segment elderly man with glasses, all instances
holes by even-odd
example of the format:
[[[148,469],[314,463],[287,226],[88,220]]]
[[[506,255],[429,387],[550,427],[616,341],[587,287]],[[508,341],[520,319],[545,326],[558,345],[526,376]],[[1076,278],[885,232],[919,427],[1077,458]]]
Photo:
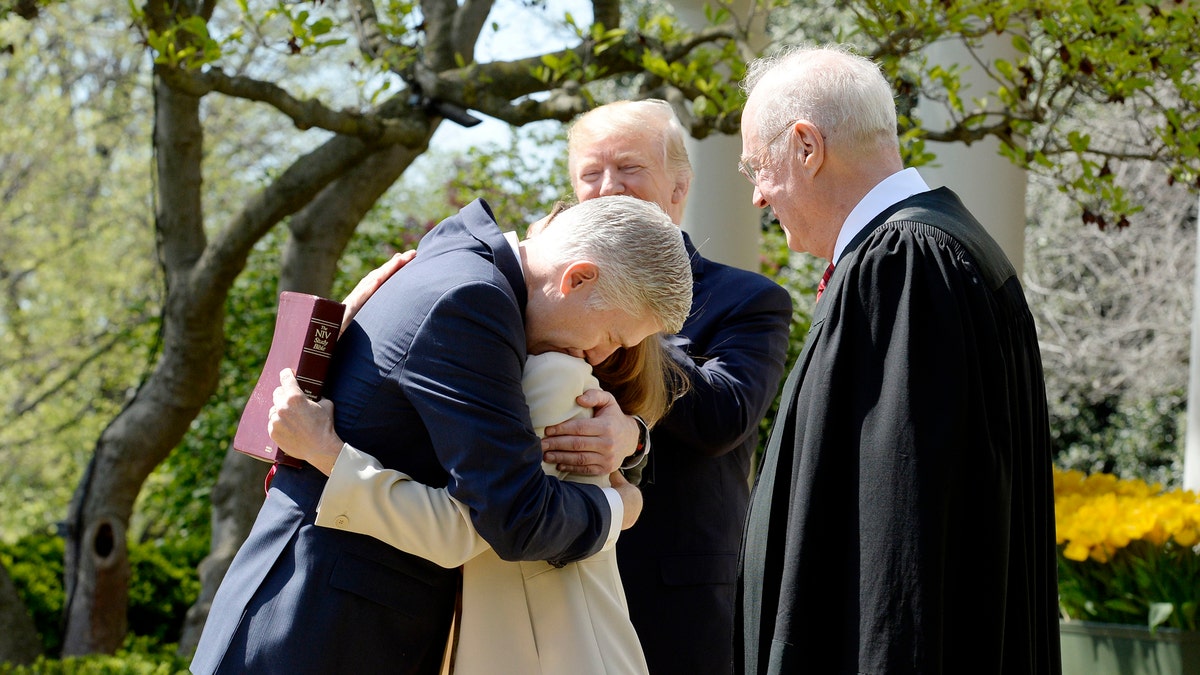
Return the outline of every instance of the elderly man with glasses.
[[[790,247],[831,261],[804,347],[786,383],[753,496],[742,557],[739,630],[745,655],[737,670],[744,673],[1051,674],[1060,672],[1051,459],[1044,383],[1036,332],[1018,276],[1000,248],[949,189],[930,190],[916,171],[901,164],[893,93],[876,64],[839,48],[795,50],[751,65],[745,85],[749,95],[742,119],[743,172],[754,184],[754,203],[774,210]]]

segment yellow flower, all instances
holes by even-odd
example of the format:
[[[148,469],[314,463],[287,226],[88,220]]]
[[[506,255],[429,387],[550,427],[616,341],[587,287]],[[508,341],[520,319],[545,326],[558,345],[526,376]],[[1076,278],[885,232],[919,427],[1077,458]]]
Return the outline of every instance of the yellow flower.
[[[1089,547],[1078,542],[1072,542],[1065,547],[1062,554],[1068,559],[1078,561],[1083,561],[1088,559],[1090,555]]]
[[[1090,558],[1099,562],[1107,562],[1115,552],[1125,548],[1135,541],[1146,541],[1158,547],[1172,540],[1181,546],[1190,547],[1200,542],[1200,500],[1194,492],[1179,490],[1164,492],[1160,484],[1118,478],[1110,474],[1097,473],[1089,476],[1077,471],[1062,471],[1055,469],[1054,476],[1056,525],[1056,542],[1065,546],[1063,556],[1071,560],[1084,560]]]
[[[1178,609],[1200,604],[1200,499],[1195,492],[1180,490],[1165,491],[1160,484],[1136,480],[1123,480],[1109,474],[1086,475],[1076,471],[1054,471],[1056,534],[1060,566],[1059,603],[1064,616],[1119,623],[1156,621],[1150,608],[1165,602]],[[1185,611],[1173,611],[1164,625],[1191,630],[1199,628],[1195,617]]]

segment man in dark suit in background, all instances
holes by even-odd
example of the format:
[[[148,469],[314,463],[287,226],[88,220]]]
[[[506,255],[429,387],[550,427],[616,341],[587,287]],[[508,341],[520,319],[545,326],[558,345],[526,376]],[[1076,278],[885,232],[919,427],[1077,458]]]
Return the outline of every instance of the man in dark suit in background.
[[[736,569],[749,493],[749,473],[758,438],[757,427],[778,391],[786,357],[792,305],[787,291],[764,276],[704,259],[684,233],[692,264],[693,306],[682,331],[668,339],[668,353],[688,377],[688,392],[651,431],[649,457],[642,471],[643,513],[636,526],[623,533],[617,545],[619,566],[633,622],[643,646],[652,675],[717,675],[730,672]],[[692,175],[684,141],[684,132],[669,105],[662,101],[622,101],[599,107],[580,117],[570,128],[568,149],[570,178],[580,202],[604,195],[626,194],[659,204],[678,225],[682,219]],[[582,419],[549,430],[544,447],[564,450],[576,439],[570,436],[595,423]],[[551,452],[546,461],[572,461],[566,452]]]
[[[742,120],[742,170],[755,186],[755,205],[773,208],[792,250],[808,252],[837,264],[827,273],[803,350],[784,388],[747,521],[741,586],[745,658],[738,671],[753,675],[785,673],[1055,674],[1060,671],[1053,497],[1045,391],[1036,331],[1017,274],[996,243],[949,189],[929,190],[917,172],[901,164],[893,91],[875,63],[839,49],[798,50],[751,64],[745,85],[749,93]]]
[[[617,490],[555,480],[542,473],[540,442],[531,425],[521,382],[526,354],[558,350],[597,363],[656,332],[679,330],[690,308],[690,269],[682,239],[668,217],[656,206],[629,197],[614,197],[573,207],[559,215],[534,239],[522,241],[501,232],[485,202],[475,201],[423,237],[416,258],[375,291],[340,338],[325,390],[335,406],[334,426],[341,438],[419,481],[442,488],[471,508],[476,531],[505,559],[569,562],[590,556],[637,518],[641,496],[628,483]],[[192,667],[195,673],[436,673],[440,668],[453,612],[459,573],[402,552],[374,538],[313,525],[325,478],[316,468],[279,466],[252,532],[236,556],[214,600]],[[609,396],[596,409],[597,416],[626,418]],[[631,454],[636,436],[630,435],[623,454]]]

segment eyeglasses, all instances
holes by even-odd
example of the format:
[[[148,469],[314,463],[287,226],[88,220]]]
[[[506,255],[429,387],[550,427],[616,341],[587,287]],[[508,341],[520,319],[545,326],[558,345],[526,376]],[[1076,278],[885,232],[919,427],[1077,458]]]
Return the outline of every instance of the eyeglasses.
[[[769,140],[760,146],[760,148],[743,160],[738,163],[738,170],[744,176],[753,184],[757,185],[757,173],[761,170],[762,166],[756,166],[754,162],[777,140],[803,118],[799,118],[790,122],[786,125]]]

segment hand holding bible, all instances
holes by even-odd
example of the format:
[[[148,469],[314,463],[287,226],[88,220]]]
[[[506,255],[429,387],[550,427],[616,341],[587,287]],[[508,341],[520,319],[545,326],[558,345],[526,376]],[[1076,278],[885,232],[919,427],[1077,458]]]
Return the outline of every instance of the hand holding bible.
[[[291,457],[306,461],[326,475],[330,474],[344,443],[337,435],[333,426],[333,403],[328,400],[312,401],[301,390],[292,371],[285,368],[280,374],[280,386],[273,391],[273,406],[269,413],[268,432],[273,440]]]

